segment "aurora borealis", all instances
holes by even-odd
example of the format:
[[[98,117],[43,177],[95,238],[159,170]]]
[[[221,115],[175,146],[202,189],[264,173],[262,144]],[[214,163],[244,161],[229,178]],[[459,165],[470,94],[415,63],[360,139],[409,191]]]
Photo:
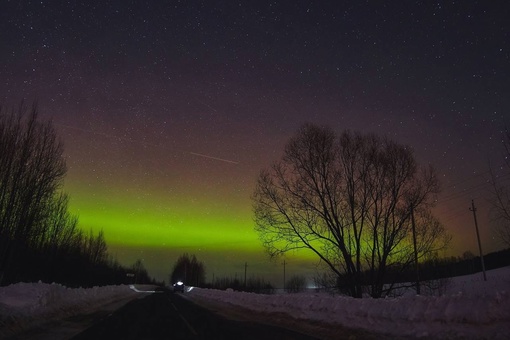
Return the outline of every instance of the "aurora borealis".
[[[254,231],[250,197],[259,171],[279,158],[289,137],[305,122],[328,125],[337,131],[348,129],[381,134],[412,147],[420,164],[432,164],[441,176],[442,189],[435,211],[454,237],[448,255],[460,255],[467,250],[477,252],[470,202],[475,199],[484,250],[493,251],[501,248],[490,228],[487,175],[489,161],[497,167],[503,163],[501,142],[510,116],[510,25],[508,21],[510,6],[504,1],[421,2],[417,1],[366,2],[270,1],[96,1],[68,2],[3,1],[0,7],[0,103],[7,107],[37,100],[43,119],[51,119],[64,143],[68,169],[64,189],[71,196],[71,211],[78,215],[81,229],[103,230],[111,253],[126,266],[141,258],[152,276],[166,280],[175,259],[183,252],[194,253],[207,266],[207,276],[240,275],[247,261],[249,274],[274,278],[281,270],[281,262],[271,263],[266,257]],[[289,273],[299,270],[313,276],[315,261],[305,254],[291,254],[287,260]]]

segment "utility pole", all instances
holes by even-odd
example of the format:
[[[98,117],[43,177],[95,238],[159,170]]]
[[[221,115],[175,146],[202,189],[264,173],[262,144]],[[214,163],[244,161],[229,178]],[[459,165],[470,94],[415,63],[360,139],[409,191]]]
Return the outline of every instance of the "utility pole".
[[[416,231],[414,213],[414,208],[412,204],[411,206],[411,214],[412,230],[413,234],[414,254],[415,261],[416,281],[416,291],[417,295],[420,295],[420,278],[419,274],[418,255],[417,248]]]
[[[473,212],[474,220],[476,231],[477,238],[479,251],[481,260],[482,269],[483,273],[484,281],[487,281],[487,279],[485,270],[484,259],[481,244],[479,233],[478,225],[477,224],[476,209],[474,204],[474,200],[472,200],[472,207],[468,209]]]
[[[246,289],[246,284],[247,280],[246,282],[247,272],[247,262],[245,262],[244,277],[244,286]]]
[[[284,258],[283,267],[283,290],[285,293],[286,285],[286,262]]]

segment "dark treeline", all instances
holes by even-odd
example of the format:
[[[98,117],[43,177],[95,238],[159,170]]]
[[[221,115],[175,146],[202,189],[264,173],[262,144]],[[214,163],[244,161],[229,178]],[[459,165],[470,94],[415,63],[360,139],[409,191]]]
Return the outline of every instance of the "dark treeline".
[[[274,286],[269,282],[261,278],[257,277],[253,277],[247,278],[246,282],[240,280],[236,278],[226,277],[221,277],[216,279],[206,287],[210,288],[224,290],[228,289],[232,289],[236,291],[240,291],[256,293],[261,294],[273,294],[275,290]]]
[[[481,261],[479,256],[475,256],[469,252],[467,252],[461,257],[449,257],[441,259],[428,261],[420,265],[420,277],[426,280],[445,278],[472,274],[477,273],[482,271]],[[506,249],[484,255],[484,259],[485,269],[488,270],[494,269],[510,265],[510,249]],[[414,277],[411,273],[407,273],[407,277]]]
[[[39,122],[36,105],[29,109],[23,104],[17,109],[9,112],[0,107],[0,284],[4,285],[21,281],[33,281],[56,282],[71,286],[86,286],[124,283],[131,278],[125,274],[134,270],[124,268],[109,258],[103,233],[85,232],[78,228],[78,218],[69,213],[68,208],[69,197],[61,191],[67,169],[63,155],[63,145],[58,139],[51,122]]]
[[[427,260],[419,265],[419,277],[421,281],[427,281],[466,275],[477,273],[482,271],[480,256],[476,256],[467,251],[462,257],[454,257],[456,256]],[[510,249],[506,249],[484,255],[484,261],[486,270],[494,269],[510,265]],[[393,268],[388,277],[388,283],[393,283],[412,282],[416,280],[416,272],[409,269],[402,271],[397,268]]]
[[[468,275],[481,272],[482,269],[480,257],[474,255],[470,252],[465,252],[462,257],[450,257],[431,259],[419,264],[419,279],[422,283],[427,284],[427,282],[450,278],[458,276]],[[391,289],[396,289],[400,287],[414,288],[414,283],[417,279],[415,268],[394,266],[389,268],[385,283],[388,288],[384,293],[391,293]],[[484,262],[486,270],[496,269],[510,265],[510,249],[506,249],[484,255]],[[366,286],[370,284],[369,272],[364,272],[362,277]],[[341,278],[337,282],[337,287],[340,291],[344,290]]]
[[[268,282],[261,278],[253,277],[248,278],[242,281],[237,278],[223,277],[213,279],[213,283],[206,283],[206,272],[204,263],[198,259],[194,254],[183,253],[176,261],[170,275],[171,284],[181,281],[188,286],[211,288],[223,290],[232,289],[236,291],[240,291],[269,294],[274,292],[274,287]]]

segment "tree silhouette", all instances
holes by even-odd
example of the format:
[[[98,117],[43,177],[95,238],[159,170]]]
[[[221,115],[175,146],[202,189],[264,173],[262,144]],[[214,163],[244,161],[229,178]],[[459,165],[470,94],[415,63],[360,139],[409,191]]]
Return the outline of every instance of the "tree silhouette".
[[[141,259],[137,259],[137,260],[131,267],[132,270],[134,275],[134,279],[135,283],[149,283],[150,281],[150,277],[149,279],[148,273]]]
[[[345,132],[338,136],[331,129],[305,124],[287,144],[282,159],[260,173],[253,196],[253,204],[257,231],[269,255],[274,257],[295,249],[306,249],[313,252],[337,277],[339,286],[352,296],[361,298],[363,285],[370,285],[370,295],[377,298],[382,295],[388,268],[398,266],[403,269],[414,263],[411,217],[413,211],[418,215],[416,232],[417,248],[420,258],[446,245],[448,239],[443,228],[428,212],[428,207],[439,187],[434,171],[431,167],[419,169],[409,148],[379,136]]]
[[[286,292],[291,293],[298,293],[306,290],[306,279],[304,276],[298,275],[294,275],[296,276],[293,276],[286,282],[285,287]]]
[[[62,155],[63,149],[62,143],[58,141],[56,134],[51,124],[38,122],[37,106],[33,106],[27,115],[25,106],[20,105],[19,110],[8,113],[0,110],[0,262],[0,272],[4,273],[12,268],[13,260],[23,255],[24,248],[37,246],[37,241],[41,241],[48,230],[48,220],[55,205],[55,197],[57,189],[61,186],[66,170],[65,160]]]
[[[38,111],[35,105],[30,109],[22,104],[17,109],[9,112],[0,107],[0,285],[21,281],[43,280],[49,282],[59,282],[64,284],[85,286],[94,284],[121,283],[125,276],[125,270],[108,261],[107,247],[102,230],[95,236],[91,230],[87,236],[78,227],[78,218],[68,212],[69,196],[60,191],[66,171],[65,160],[63,156],[63,145],[58,139],[51,122],[39,122]]]
[[[178,258],[174,266],[172,271],[171,278],[172,283],[179,281],[183,281],[186,285],[201,286],[205,285],[205,267],[203,263],[197,259],[195,255],[189,255],[185,253]]]
[[[510,186],[508,180],[510,173],[510,130],[506,129],[506,138],[504,141],[504,146],[505,152],[503,156],[505,163],[502,168],[503,173],[498,177],[492,168],[491,170],[492,198],[491,197],[493,222],[494,224],[496,233],[500,238],[503,244],[510,247]]]

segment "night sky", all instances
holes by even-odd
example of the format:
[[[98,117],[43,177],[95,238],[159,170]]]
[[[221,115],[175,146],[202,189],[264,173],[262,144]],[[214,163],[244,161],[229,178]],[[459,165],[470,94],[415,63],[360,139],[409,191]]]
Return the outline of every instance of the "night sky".
[[[443,255],[460,255],[467,250],[477,253],[476,237],[470,203],[475,200],[484,252],[502,249],[490,227],[487,175],[489,161],[496,169],[504,162],[502,144],[505,124],[510,125],[510,4],[506,1],[125,1],[43,1],[3,0],[0,5],[0,103],[7,107],[37,101],[43,119],[51,119],[65,145],[68,172],[63,189],[71,195],[71,211],[78,215],[82,229],[104,230],[110,253],[127,266],[140,257],[151,275],[166,281],[178,254],[193,253],[206,264],[209,281],[215,276],[244,276],[244,263],[248,262],[248,276],[261,276],[281,287],[281,261],[269,262],[255,233],[250,199],[259,171],[281,157],[286,142],[305,121],[328,126],[338,132],[348,129],[383,135],[412,147],[420,164],[432,164],[439,173],[443,189],[434,211],[454,237],[449,251]],[[307,253],[289,254],[286,277],[302,271],[313,277],[316,261]]]

